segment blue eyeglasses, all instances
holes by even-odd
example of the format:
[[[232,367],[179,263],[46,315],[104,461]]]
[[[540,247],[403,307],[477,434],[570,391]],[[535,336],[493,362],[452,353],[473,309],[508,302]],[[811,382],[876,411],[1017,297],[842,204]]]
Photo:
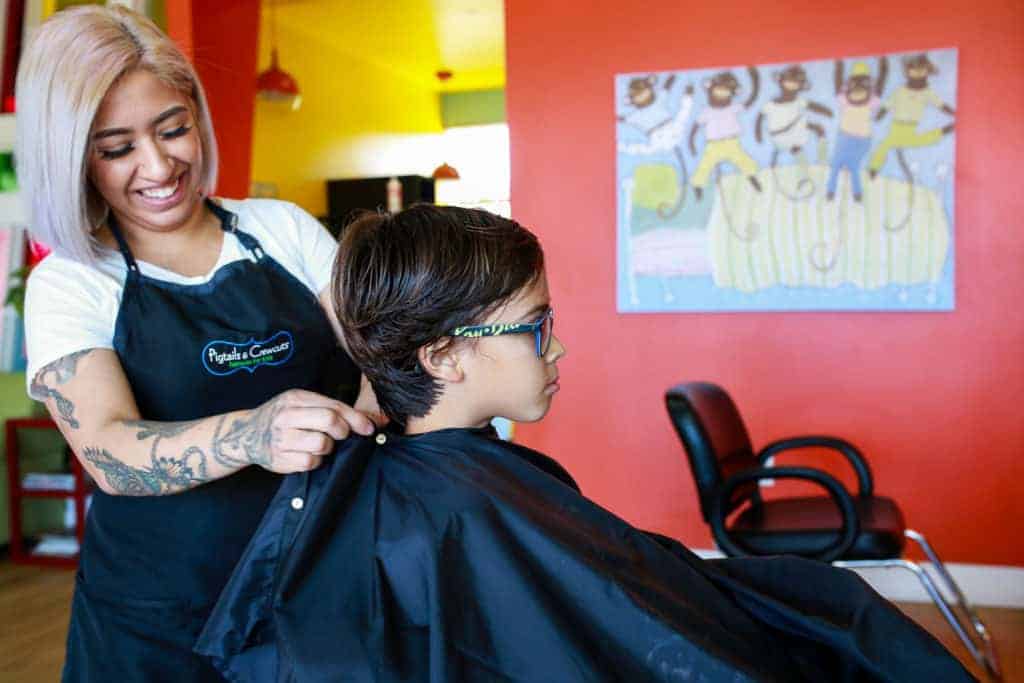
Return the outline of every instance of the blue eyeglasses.
[[[532,323],[495,323],[484,325],[461,326],[456,328],[449,335],[454,337],[475,338],[513,334],[520,334],[531,333],[535,335],[535,345],[537,356],[542,357],[548,352],[553,335],[553,309],[549,308],[540,319]]]

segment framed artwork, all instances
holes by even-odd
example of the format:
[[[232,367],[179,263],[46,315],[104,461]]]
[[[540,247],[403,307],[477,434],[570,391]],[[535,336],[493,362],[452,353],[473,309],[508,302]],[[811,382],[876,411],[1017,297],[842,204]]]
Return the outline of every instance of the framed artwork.
[[[957,50],[938,50],[802,62],[616,75],[615,80],[617,164],[617,298],[619,312],[870,310],[951,311],[954,307],[954,207]]]

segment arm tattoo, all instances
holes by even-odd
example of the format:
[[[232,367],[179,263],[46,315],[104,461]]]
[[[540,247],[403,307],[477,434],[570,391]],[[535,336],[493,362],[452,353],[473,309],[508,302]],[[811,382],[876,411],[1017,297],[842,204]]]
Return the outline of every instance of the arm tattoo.
[[[283,408],[280,400],[274,400],[254,410],[247,418],[234,420],[230,427],[222,434],[221,430],[225,417],[221,418],[216,427],[213,442],[213,456],[220,464],[234,468],[250,464],[255,464],[266,467],[272,463],[272,449],[274,434],[271,426],[274,418]]]
[[[140,430],[136,433],[137,440],[144,440],[154,436],[158,439],[166,437],[173,437],[178,436],[186,432],[198,424],[202,420],[195,420],[176,422],[163,422],[143,420],[125,420],[121,422],[128,427],[136,427]]]
[[[117,494],[136,496],[159,495],[174,493],[190,488],[195,484],[207,481],[206,456],[201,449],[193,446],[187,448],[180,457],[160,457],[152,454],[150,467],[136,468],[118,460],[106,449],[85,447],[83,456],[104,474],[109,485]]]
[[[73,414],[75,408],[74,404],[53,387],[65,384],[75,376],[79,359],[92,352],[95,349],[85,349],[65,356],[45,366],[38,371],[31,384],[29,393],[32,398],[43,402],[52,397],[60,417],[73,429],[78,429],[80,424]]]

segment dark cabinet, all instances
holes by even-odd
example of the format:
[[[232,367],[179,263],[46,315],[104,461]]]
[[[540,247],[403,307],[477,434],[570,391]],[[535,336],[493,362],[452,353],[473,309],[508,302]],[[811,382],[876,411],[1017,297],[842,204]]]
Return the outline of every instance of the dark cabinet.
[[[328,215],[321,218],[336,237],[356,210],[387,210],[389,205],[388,196],[388,184],[392,177],[337,179],[327,181],[327,197]],[[417,203],[435,203],[435,178],[415,175],[394,176],[400,184],[401,206],[407,207]]]

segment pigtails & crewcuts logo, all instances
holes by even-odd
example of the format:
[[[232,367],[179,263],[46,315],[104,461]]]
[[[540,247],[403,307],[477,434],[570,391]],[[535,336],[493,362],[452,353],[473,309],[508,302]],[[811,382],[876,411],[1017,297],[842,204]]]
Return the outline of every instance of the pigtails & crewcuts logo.
[[[202,350],[202,362],[205,369],[214,376],[227,376],[242,370],[254,373],[257,368],[264,366],[277,366],[287,362],[294,354],[294,339],[289,331],[280,331],[266,339],[258,341],[253,338],[244,343],[240,343],[218,340],[209,342]]]

